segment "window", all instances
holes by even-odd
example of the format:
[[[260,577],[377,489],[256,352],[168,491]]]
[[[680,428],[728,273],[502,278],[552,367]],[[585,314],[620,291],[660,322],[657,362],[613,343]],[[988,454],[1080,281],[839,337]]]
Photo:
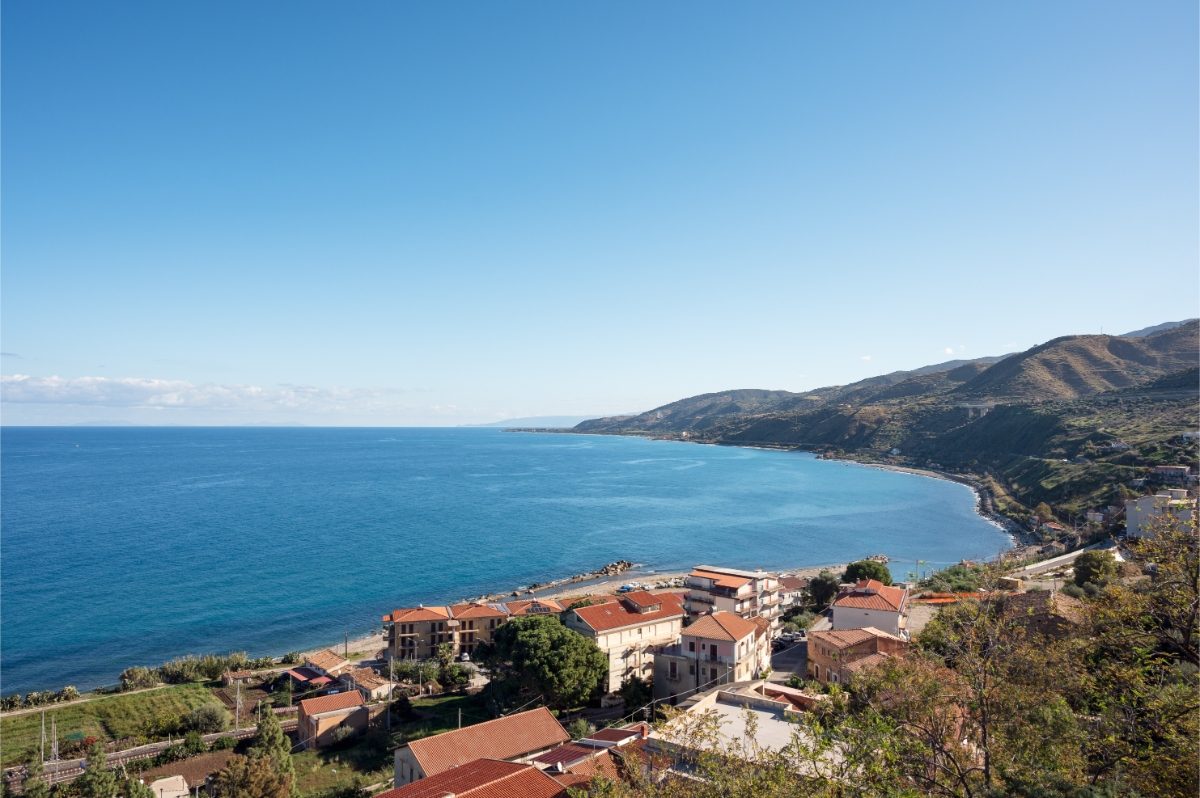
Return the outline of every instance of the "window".
[[[672,680],[678,680],[677,663],[673,660],[669,662],[668,674],[668,678]]]
[[[688,650],[691,652],[695,652],[696,648],[695,647],[695,641],[691,639],[688,643]]]

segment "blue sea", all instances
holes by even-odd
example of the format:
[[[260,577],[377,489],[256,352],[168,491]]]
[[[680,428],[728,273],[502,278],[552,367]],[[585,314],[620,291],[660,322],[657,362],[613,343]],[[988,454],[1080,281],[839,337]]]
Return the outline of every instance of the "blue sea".
[[[449,601],[564,577],[624,558],[661,571],[708,563],[748,568],[830,564],[878,553],[890,555],[893,572],[902,578],[918,558],[933,567],[993,555],[1011,544],[1002,530],[976,515],[971,490],[952,482],[817,459],[807,454],[603,436],[511,433],[493,429],[199,428],[75,428],[0,429],[0,688],[5,693],[111,684],[128,665],[154,665],[181,654],[243,650],[257,656],[310,648],[378,627],[380,615],[398,606]]]

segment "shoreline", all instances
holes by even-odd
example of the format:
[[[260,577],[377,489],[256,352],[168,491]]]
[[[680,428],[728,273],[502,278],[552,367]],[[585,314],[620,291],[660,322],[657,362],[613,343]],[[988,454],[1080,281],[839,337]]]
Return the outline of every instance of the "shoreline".
[[[839,462],[958,483],[968,487],[976,496],[975,512],[980,518],[996,526],[1008,536],[1012,544],[1010,551],[1021,551],[1029,547],[1035,547],[1039,542],[1015,519],[995,510],[988,489],[981,484],[977,476],[920,467],[878,462],[851,457],[846,454],[835,456],[820,453],[799,444],[745,444],[720,441],[704,441],[662,434],[644,433],[575,432],[572,428],[563,429],[509,428],[506,432],[572,434],[570,435],[628,437],[703,445],[766,451],[799,452],[812,455],[815,459]],[[984,510],[985,496],[992,509]],[[1001,551],[996,556],[1006,553]]]
[[[533,598],[559,598],[585,595],[588,591],[612,593],[625,582],[661,582],[684,577],[690,570],[659,571],[652,566],[621,560],[593,571],[485,594],[477,597],[443,602],[447,604],[469,601],[492,602]],[[999,528],[1011,540],[1011,548],[997,552],[996,557],[1008,552],[1021,553],[1030,543],[1021,536],[1024,530],[1012,520],[1001,514],[984,512],[983,487],[970,477],[927,469],[884,463],[866,462],[845,457],[823,457],[808,449],[793,445],[750,445],[691,440],[659,435],[624,434],[617,437],[632,437],[688,443],[776,451],[804,452],[817,458],[959,483],[969,488],[975,495],[975,511],[978,516]],[[301,648],[289,647],[284,651],[270,655],[277,659],[292,651],[307,653],[327,648],[336,652],[354,654],[373,654],[385,647],[385,638],[377,623],[350,631],[351,639],[347,642],[344,637],[325,645],[306,646]],[[802,565],[792,568],[763,567],[765,571],[776,573],[791,573],[800,576],[814,576],[824,570],[842,571],[848,563],[823,565]],[[590,435],[615,435],[611,433],[586,432],[579,433],[566,429],[525,429],[506,429],[505,431]],[[116,694],[117,683],[108,683],[86,691],[85,695]],[[628,566],[606,574],[606,569],[619,564]],[[43,688],[52,691],[57,687]],[[872,555],[864,554],[861,559]]]

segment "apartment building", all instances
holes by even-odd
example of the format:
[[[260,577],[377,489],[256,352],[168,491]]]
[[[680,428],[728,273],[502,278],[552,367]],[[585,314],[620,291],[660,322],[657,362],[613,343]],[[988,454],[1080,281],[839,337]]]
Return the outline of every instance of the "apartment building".
[[[773,628],[778,625],[778,620],[782,612],[782,600],[783,588],[777,576],[760,570],[751,571],[700,565],[689,574],[685,582],[687,593],[685,608],[690,618],[717,611],[729,612],[747,620],[758,617],[766,619]]]
[[[702,616],[683,629],[678,644],[665,648],[654,657],[654,698],[680,698],[698,690],[710,689],[718,685],[758,678],[770,664],[770,622],[761,616],[747,620],[731,612],[721,610]]]
[[[473,655],[480,644],[491,642],[496,630],[509,618],[530,615],[558,615],[565,609],[558,601],[551,599],[523,599],[500,603],[467,602],[449,606],[420,606],[416,608],[397,609],[382,617],[388,654],[397,659],[426,659],[434,657],[439,645],[450,644],[456,657],[463,653]]]
[[[428,659],[435,656],[438,646],[444,643],[457,644],[456,629],[458,625],[454,620],[449,607],[430,607],[420,606],[416,608],[397,609],[383,617],[388,654],[395,659]]]
[[[563,617],[564,625],[593,640],[609,659],[609,665],[604,692],[611,694],[618,690],[623,682],[633,676],[649,680],[653,677],[655,652],[679,640],[684,615],[682,592],[653,594],[643,591],[625,593],[618,599],[569,610]]]

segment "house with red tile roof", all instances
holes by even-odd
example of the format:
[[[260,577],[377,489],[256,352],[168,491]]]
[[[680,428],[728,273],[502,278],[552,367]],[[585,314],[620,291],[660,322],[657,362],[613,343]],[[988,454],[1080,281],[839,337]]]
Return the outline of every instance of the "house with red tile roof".
[[[876,580],[862,580],[839,594],[832,606],[832,629],[837,630],[858,629],[872,627],[899,637],[907,637],[905,624],[909,594],[907,588],[886,586]]]
[[[777,576],[760,570],[752,571],[704,565],[698,565],[688,576],[685,581],[687,592],[685,607],[690,617],[695,617],[716,611],[731,612],[745,619],[760,617],[767,619],[774,628],[778,623],[778,619],[782,612],[782,587]]]
[[[570,736],[548,709],[541,707],[409,742],[395,750],[394,778],[396,787],[435,776],[481,758],[504,760],[508,762],[525,762],[570,740]]]
[[[564,625],[593,640],[608,658],[609,664],[604,691],[611,695],[620,688],[623,682],[634,676],[648,680],[653,678],[653,664],[655,653],[678,640],[685,614],[682,594],[677,592],[653,594],[645,591],[634,591],[622,595],[619,599],[572,609],[563,614]]]
[[[393,684],[387,678],[370,668],[352,668],[341,675],[338,680],[348,689],[356,689],[362,694],[363,698],[369,701],[375,701],[386,699],[389,695]]]
[[[808,633],[807,648],[807,668],[809,677],[824,683],[846,683],[855,674],[882,661],[888,657],[900,655],[910,647],[906,640],[873,627],[855,629],[812,631]]]
[[[332,679],[351,667],[349,660],[330,649],[326,648],[308,654],[305,658],[305,665],[323,675]]]
[[[440,773],[379,794],[374,798],[496,798],[565,798],[566,792],[565,786],[534,766],[487,758],[478,758],[472,761]]]
[[[748,620],[730,612],[719,611],[700,617],[682,629],[679,643],[664,650],[655,657],[654,694],[656,698],[682,697],[698,690],[709,689],[718,685],[757,678],[770,663],[770,623],[766,618],[756,617]]]
[[[368,712],[363,698],[356,689],[300,701],[298,707],[298,744],[305,748],[321,748],[340,740],[346,732],[339,733],[339,729],[348,729],[351,733],[365,730],[368,719]]]

